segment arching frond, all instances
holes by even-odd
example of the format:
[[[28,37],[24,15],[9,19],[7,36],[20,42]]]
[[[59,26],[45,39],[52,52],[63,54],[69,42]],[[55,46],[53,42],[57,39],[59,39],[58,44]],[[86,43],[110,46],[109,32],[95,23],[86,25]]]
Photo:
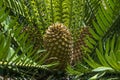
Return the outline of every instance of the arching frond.
[[[120,8],[117,8],[118,10],[118,12],[115,12],[116,10],[116,7],[119,7],[116,5],[117,3],[112,4],[108,3],[112,0],[107,0],[109,1],[105,4],[103,5],[102,3],[96,15],[96,17],[97,21],[93,21],[94,30],[93,28],[89,28],[91,29],[89,30],[92,35],[94,40],[96,43],[96,44],[91,43],[89,38],[87,38],[88,43],[87,44],[90,48],[90,45],[92,45],[96,47],[92,48],[91,52],[92,54],[92,50],[93,52],[98,45],[97,41],[102,40],[103,41],[107,38],[111,36],[113,36],[111,35],[117,32],[115,32],[117,27],[118,22],[117,22],[119,19],[119,12]],[[108,5],[110,6],[106,6],[106,10],[104,5]],[[115,8],[110,8],[113,7]]]
[[[2,0],[1,0],[0,7],[0,13],[1,11],[0,18],[0,29],[1,27],[0,36],[0,49],[1,47],[0,52],[0,66],[4,71],[4,69],[8,69],[9,71],[3,75],[7,75],[9,77],[14,77],[14,72],[18,74],[19,74],[18,78],[23,75],[27,77],[28,76],[32,78],[34,76],[38,76],[37,74],[40,72],[36,71],[36,69],[40,70],[44,69],[42,70],[48,70],[48,67],[51,67],[53,65],[57,65],[53,63],[51,64],[45,65],[43,64],[45,59],[46,59],[47,55],[47,54],[43,57],[40,58],[38,55],[39,52],[39,55],[42,55],[43,51],[44,52],[46,51],[41,49],[40,50],[36,52],[37,51],[33,50],[33,46],[28,40],[27,42],[28,37],[28,33],[22,32],[23,26],[24,25],[20,25],[17,21],[17,18],[12,18],[14,17],[9,16],[9,12],[5,12],[6,8],[3,3]],[[35,71],[35,74],[32,74],[32,70]],[[13,73],[12,75],[8,75],[9,73]],[[36,61],[39,57],[39,61],[36,62]],[[26,71],[28,70],[28,67],[30,71]]]

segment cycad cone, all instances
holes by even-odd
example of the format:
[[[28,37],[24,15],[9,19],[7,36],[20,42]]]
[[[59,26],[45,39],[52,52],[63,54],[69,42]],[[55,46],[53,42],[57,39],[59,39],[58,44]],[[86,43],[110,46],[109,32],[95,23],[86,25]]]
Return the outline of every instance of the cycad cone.
[[[86,42],[85,44],[85,40],[87,36],[91,36],[90,32],[89,31],[89,27],[84,27],[82,28],[81,28],[79,36],[77,40],[74,44],[74,47],[72,57],[72,64],[74,64],[79,61],[81,61],[81,60],[84,55],[84,51],[83,46],[86,47],[87,47]]]
[[[63,70],[66,68],[67,64],[71,63],[70,62],[70,57],[72,50],[72,38],[70,33],[66,26],[62,25],[64,24],[58,23],[56,23],[48,27],[47,31],[46,29],[46,34],[45,34],[43,39],[44,43],[44,45],[48,53],[49,53],[48,60],[49,64],[51,61],[55,62],[53,61],[58,61],[59,63],[59,65],[55,68]]]
[[[40,31],[35,27],[30,27],[26,26],[28,27],[24,27],[22,32],[24,32],[28,33],[28,40],[26,41],[31,41],[29,42],[35,46],[33,47],[34,49],[35,50],[37,51],[40,47],[40,46],[42,43],[42,37]]]

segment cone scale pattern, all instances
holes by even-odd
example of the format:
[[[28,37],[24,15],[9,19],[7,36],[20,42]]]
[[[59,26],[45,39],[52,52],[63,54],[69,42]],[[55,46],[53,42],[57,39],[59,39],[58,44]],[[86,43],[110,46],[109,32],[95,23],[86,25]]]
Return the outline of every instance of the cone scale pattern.
[[[77,40],[74,44],[73,53],[71,59],[72,57],[72,64],[75,64],[76,62],[81,61],[84,54],[84,50],[83,50],[82,46],[87,47],[87,46],[84,41],[87,35],[90,36],[89,27],[83,27],[82,29],[81,27],[80,34]]]
[[[26,26],[28,27],[23,27],[22,33],[23,32],[24,32],[28,33],[28,37],[27,41],[28,41],[33,45],[34,45],[33,49],[37,51],[41,46],[39,45],[41,45],[43,41],[40,31],[35,27],[30,27]]]
[[[70,57],[72,50],[72,38],[70,33],[68,29],[63,24],[59,23],[56,23],[54,24],[47,28],[49,29],[46,30],[46,34],[45,34],[43,39],[45,48],[49,54],[49,55],[48,60],[50,61],[47,62],[52,62],[49,59],[52,59],[52,61],[58,61],[59,62],[59,66],[58,64],[57,69],[61,69],[62,70],[63,68],[63,71],[66,67],[68,63],[69,65],[70,61]]]

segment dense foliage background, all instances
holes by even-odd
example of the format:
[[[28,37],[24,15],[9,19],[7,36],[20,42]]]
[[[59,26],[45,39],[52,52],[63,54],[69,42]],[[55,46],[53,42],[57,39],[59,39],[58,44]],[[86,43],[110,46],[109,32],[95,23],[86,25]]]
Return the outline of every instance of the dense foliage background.
[[[88,79],[92,80],[94,79],[98,79],[102,80],[107,79],[111,80],[120,79],[119,75],[120,73],[120,32],[120,24],[119,26],[120,20],[120,0],[0,0],[0,78],[5,80],[10,78],[14,80],[18,79],[22,80],[26,79],[31,80],[77,80],[81,79],[85,80]],[[59,63],[54,62],[45,64],[46,59],[49,55],[44,47],[44,43],[43,39],[45,32],[50,25],[56,23],[56,22],[64,24],[69,29],[73,39],[73,59],[73,63],[67,66],[64,71],[51,69]],[[83,55],[75,55],[79,53]],[[79,52],[75,52],[75,50]]]

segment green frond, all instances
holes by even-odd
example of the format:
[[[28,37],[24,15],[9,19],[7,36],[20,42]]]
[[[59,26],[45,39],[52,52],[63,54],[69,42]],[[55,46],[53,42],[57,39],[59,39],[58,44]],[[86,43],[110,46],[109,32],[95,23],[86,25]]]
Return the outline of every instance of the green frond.
[[[9,15],[9,12],[5,12],[6,8],[3,4],[3,2],[1,2],[0,7],[0,12],[3,14],[0,14],[0,24],[1,28],[2,28],[4,29],[0,31],[0,49],[1,47],[0,54],[0,68],[1,66],[3,70],[5,69],[9,69],[8,73],[12,73],[16,72],[20,75],[24,74],[26,76],[30,76],[30,74],[33,76],[31,73],[32,73],[31,70],[36,70],[36,69],[40,70],[42,69],[48,71],[48,67],[50,67],[56,65],[56,63],[52,63],[47,65],[47,64],[45,65],[43,64],[45,59],[46,59],[47,54],[45,57],[41,57],[41,59],[38,55],[38,54],[40,55],[45,51],[40,49],[40,50],[37,54],[36,52],[38,51],[33,50],[33,45],[29,43],[31,42],[27,40],[28,38],[28,33],[24,32],[22,32],[23,26],[25,24],[19,24],[21,23],[17,22],[18,18],[13,17]],[[26,69],[27,72],[27,69],[26,68],[30,68],[30,72],[29,70],[28,73],[21,72],[25,69]],[[40,72],[36,72],[34,75],[38,74]],[[36,61],[39,57],[39,61],[36,62]],[[9,74],[4,74],[7,75]]]
[[[99,48],[103,48],[101,49],[97,48],[95,54],[96,52],[97,57],[98,58],[92,59],[89,55],[89,58],[84,60],[94,69],[95,67],[95,62],[92,61],[95,61],[97,59],[97,63],[102,64],[99,66],[95,68],[102,67],[109,67],[113,69],[114,71],[115,73],[115,71],[119,72],[120,70],[119,66],[120,66],[118,58],[117,60],[118,57],[116,56],[119,56],[119,52],[117,55],[117,51],[120,51],[119,50],[118,48],[116,52],[116,50],[112,47],[110,46],[116,45],[116,46],[120,44],[114,42],[117,41],[119,37],[118,38],[115,36],[114,35],[111,41],[110,38],[106,40],[105,44],[105,48],[104,45],[100,45],[102,46]],[[103,51],[104,49],[104,53]]]
[[[100,6],[101,0],[85,0],[84,9],[83,8],[84,12],[83,11],[84,15],[83,13],[84,18],[83,16],[84,23],[88,25],[92,25],[92,20],[96,20],[96,13],[97,13]]]
[[[75,61],[75,65],[69,65],[67,71],[68,72],[69,72],[68,76],[64,75],[65,78],[61,78],[59,79],[64,79],[69,77],[71,79],[99,79],[107,75],[108,73],[113,74],[119,74],[120,70],[119,66],[120,66],[119,58],[120,56],[120,36],[120,30],[119,26],[120,20],[120,1],[118,0],[0,0],[0,73],[1,75],[1,70],[9,70],[3,75],[11,77],[12,76],[13,78],[22,79],[26,77],[28,79],[54,79],[60,77],[61,73],[58,72],[57,77],[55,77],[57,73],[50,69],[59,64],[54,62],[49,64],[45,63],[49,55],[45,49],[45,47],[43,41],[43,35],[45,34],[45,30],[48,33],[49,37],[49,30],[48,28],[48,32],[46,30],[50,25],[58,22],[63,24],[70,30],[71,38],[73,41],[70,53],[72,54],[69,57],[72,55],[76,58],[83,57],[83,60],[80,60],[80,64]],[[83,34],[81,32],[80,34],[80,29],[87,27],[90,30],[84,30]],[[56,50],[52,51],[52,46],[50,49],[48,46],[49,52],[56,54]],[[56,37],[53,37],[53,32],[55,32],[51,30],[51,37],[50,35],[51,40]],[[58,46],[61,45],[57,43],[53,41],[50,45],[50,46],[55,44],[54,43],[58,44]],[[84,54],[82,56],[80,55],[76,55],[76,53]],[[67,50],[68,48],[66,47],[62,48]],[[62,37],[66,37],[65,33]],[[49,38],[45,41],[49,42]],[[62,58],[66,55],[61,55]],[[59,39],[57,38],[58,42],[61,37]],[[91,34],[88,35],[87,32]],[[60,36],[58,32],[58,37]],[[13,75],[16,73],[18,75]],[[66,43],[60,42],[64,44],[63,45]],[[85,31],[86,34],[84,34]]]
[[[88,1],[90,0],[86,0],[87,4],[87,6],[89,6],[87,13],[87,14],[84,20],[87,25],[90,25],[90,27],[89,31],[92,36],[87,36],[84,41],[88,47],[84,46],[83,47],[84,52],[86,56],[84,56],[84,59],[83,64],[85,64],[84,61],[88,63],[87,64],[91,67],[88,69],[94,69],[99,70],[98,73],[103,72],[107,72],[105,75],[109,73],[110,70],[110,74],[115,74],[113,73],[119,74],[119,60],[117,59],[119,54],[119,49],[117,48],[118,49],[114,48],[119,46],[119,33],[120,29],[118,28],[119,26],[119,22],[120,18],[119,13],[120,9],[118,5],[119,5],[119,1],[107,0],[100,1],[94,0]],[[89,75],[94,74],[94,70],[93,72],[87,74]],[[95,2],[96,4],[96,5],[94,4]],[[90,14],[89,12],[90,9]],[[92,3],[93,1],[93,5]],[[116,54],[117,52],[117,56]],[[101,77],[103,77],[102,75]]]
[[[108,2],[103,4],[100,4],[100,6],[97,13],[96,14],[96,20],[93,20],[93,24],[94,28],[92,28],[89,30],[93,37],[95,43],[96,42],[102,40],[104,41],[105,39],[115,33],[115,31],[117,27],[116,25],[118,24],[116,23],[119,19],[119,12],[120,9],[118,8],[117,8],[118,10],[119,11],[115,13],[113,12],[117,9],[115,7],[117,7],[116,5],[114,2],[114,4],[110,4],[108,3],[112,0],[108,0]],[[95,49],[98,45],[98,43],[94,44],[93,46],[96,46],[94,47],[95,48],[91,47],[92,50],[90,51],[94,51]],[[89,46],[90,46],[90,42],[89,40],[86,44]],[[110,7],[114,7],[114,8],[115,9],[111,9]]]

